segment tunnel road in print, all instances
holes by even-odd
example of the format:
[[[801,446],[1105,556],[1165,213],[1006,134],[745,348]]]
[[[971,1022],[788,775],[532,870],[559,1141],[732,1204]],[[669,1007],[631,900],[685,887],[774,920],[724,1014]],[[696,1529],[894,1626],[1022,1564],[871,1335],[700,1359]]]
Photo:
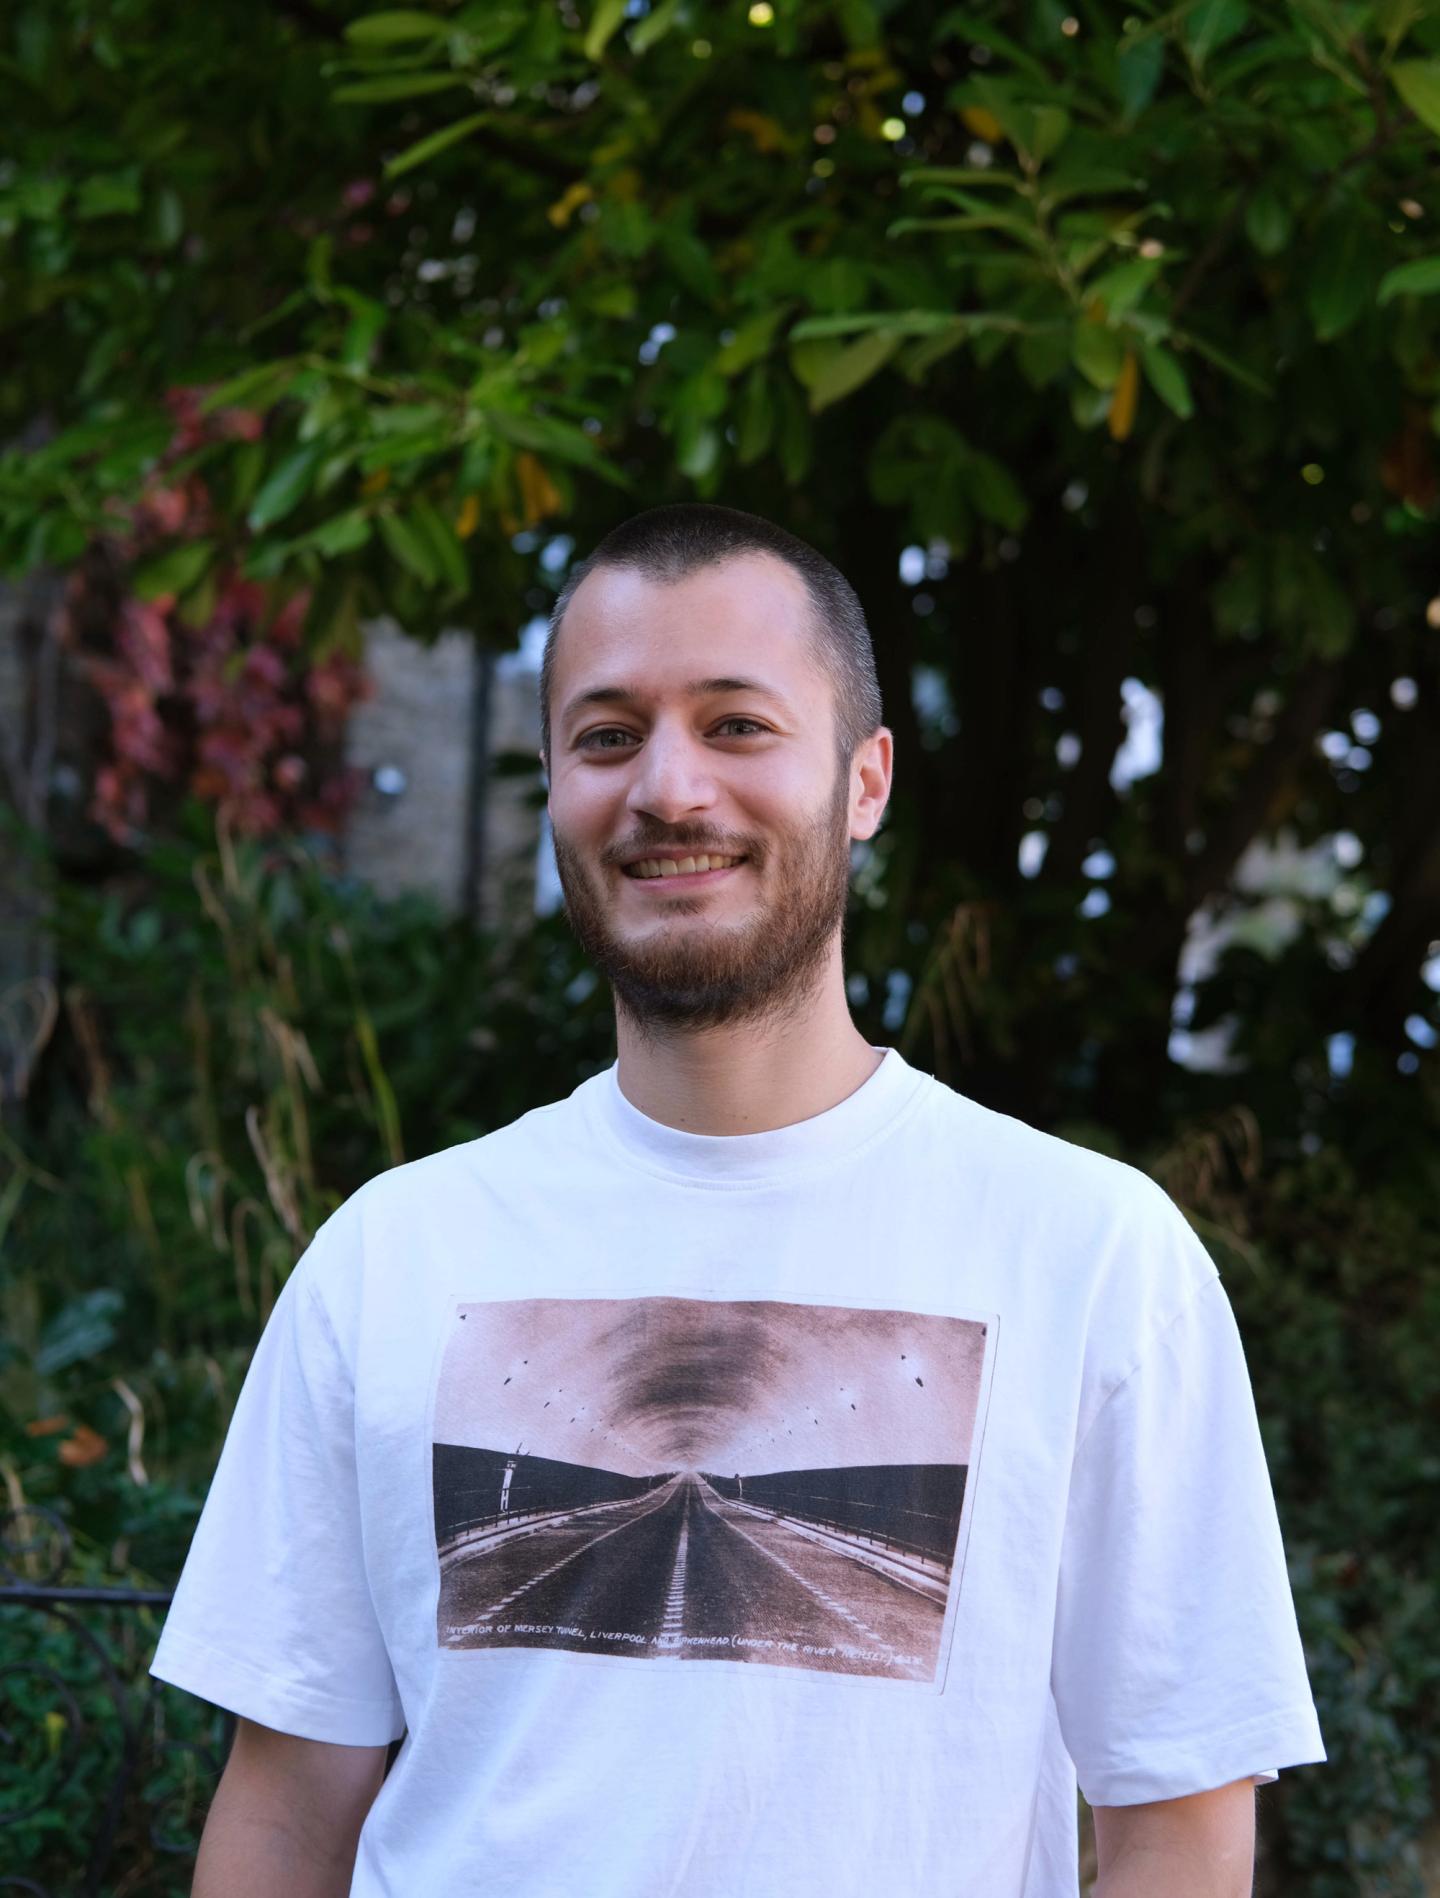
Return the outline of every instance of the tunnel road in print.
[[[437,1386],[433,1456],[435,1525],[440,1572],[438,1640],[447,1650],[537,1647],[651,1660],[721,1660],[939,1683],[989,1327],[977,1319],[831,1306],[650,1297],[608,1300],[537,1299],[455,1304]]]

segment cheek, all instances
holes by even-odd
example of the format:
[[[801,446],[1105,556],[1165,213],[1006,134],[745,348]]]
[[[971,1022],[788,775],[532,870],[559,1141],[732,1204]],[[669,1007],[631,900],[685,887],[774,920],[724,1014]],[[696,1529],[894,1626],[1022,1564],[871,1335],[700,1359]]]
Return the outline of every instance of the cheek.
[[[613,788],[600,781],[563,780],[552,789],[549,804],[552,826],[574,841],[586,840],[613,827],[613,813],[616,802]]]

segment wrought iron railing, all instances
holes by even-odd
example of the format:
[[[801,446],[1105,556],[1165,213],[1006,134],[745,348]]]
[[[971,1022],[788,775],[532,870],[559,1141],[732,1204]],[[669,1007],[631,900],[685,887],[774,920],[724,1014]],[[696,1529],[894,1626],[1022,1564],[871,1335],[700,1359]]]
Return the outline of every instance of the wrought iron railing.
[[[185,1890],[203,1821],[234,1732],[234,1716],[212,1709],[203,1740],[170,1737],[168,1730],[180,1696],[148,1676],[153,1637],[142,1611],[166,1608],[169,1591],[62,1581],[73,1569],[70,1529],[54,1511],[32,1505],[0,1515],[0,1893],[28,1893],[33,1898],[143,1898]]]

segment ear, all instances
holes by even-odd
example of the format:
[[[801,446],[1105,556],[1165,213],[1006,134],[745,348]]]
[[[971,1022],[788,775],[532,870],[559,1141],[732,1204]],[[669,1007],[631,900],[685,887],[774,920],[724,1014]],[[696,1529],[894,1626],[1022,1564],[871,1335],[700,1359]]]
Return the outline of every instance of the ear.
[[[878,831],[889,799],[893,773],[893,733],[882,725],[857,748],[850,767],[850,835],[853,840],[868,840]]]

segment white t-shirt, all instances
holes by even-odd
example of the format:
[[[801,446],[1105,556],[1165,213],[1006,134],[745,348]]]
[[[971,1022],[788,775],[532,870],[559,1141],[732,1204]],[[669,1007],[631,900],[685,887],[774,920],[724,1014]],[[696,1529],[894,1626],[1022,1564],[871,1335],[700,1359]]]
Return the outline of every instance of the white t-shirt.
[[[1076,1898],[1076,1782],[1093,1805],[1158,1801],[1324,1759],[1242,1347],[1217,1271],[1176,1208],[1144,1174],[971,1103],[889,1051],[862,1087],[818,1117],[750,1136],[696,1136],[653,1121],[625,1099],[613,1067],[502,1130],[376,1177],[327,1221],[285,1285],[255,1354],[152,1669],[160,1678],[267,1726],[322,1741],[374,1745],[407,1736],[361,1833],[351,1898],[907,1898]]]

